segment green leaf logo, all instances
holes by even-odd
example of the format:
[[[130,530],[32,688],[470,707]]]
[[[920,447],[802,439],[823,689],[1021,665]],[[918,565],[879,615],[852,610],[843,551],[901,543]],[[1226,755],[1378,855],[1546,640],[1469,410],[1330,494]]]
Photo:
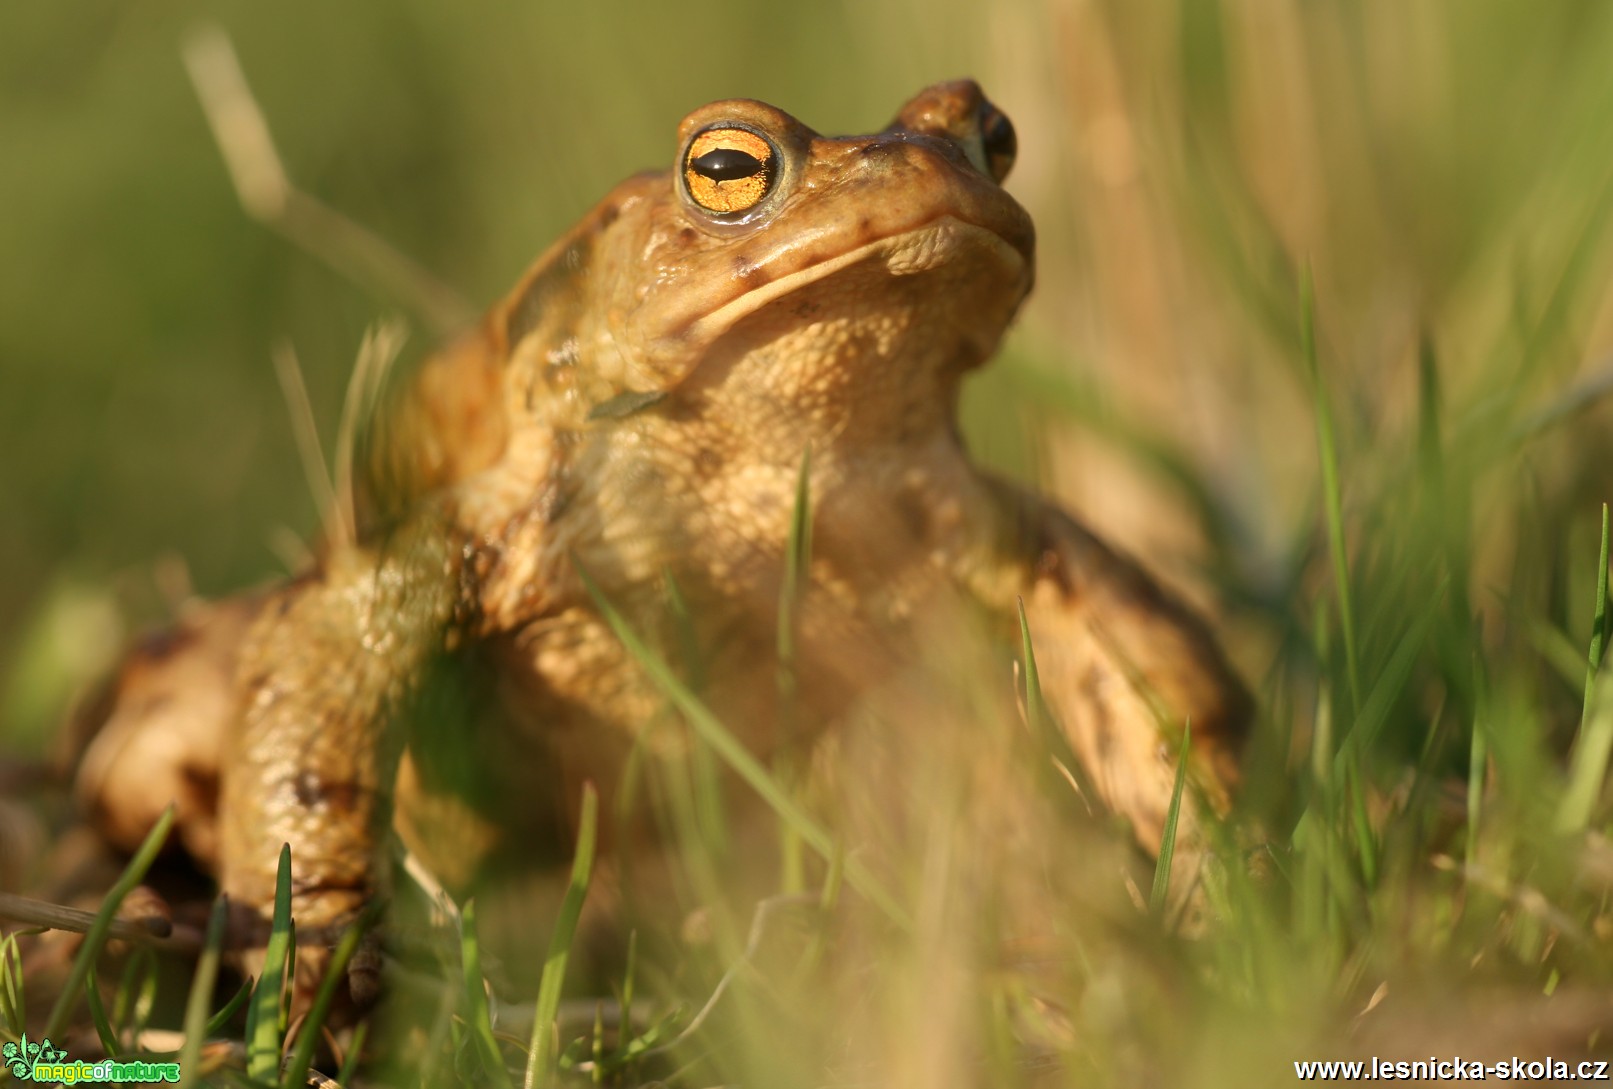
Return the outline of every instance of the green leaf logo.
[[[8,1042],[0,1049],[0,1055],[13,1078],[20,1081],[32,1080],[32,1057],[38,1053],[39,1045],[31,1043],[24,1033],[20,1043]]]

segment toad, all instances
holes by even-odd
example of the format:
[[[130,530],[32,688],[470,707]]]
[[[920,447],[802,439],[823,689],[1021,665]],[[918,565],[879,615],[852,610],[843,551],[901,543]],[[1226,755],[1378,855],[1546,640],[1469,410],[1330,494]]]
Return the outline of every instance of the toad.
[[[181,839],[238,906],[269,912],[281,844],[292,845],[298,928],[341,925],[378,894],[388,827],[466,882],[486,857],[527,848],[542,810],[572,811],[585,779],[609,793],[632,746],[665,699],[601,614],[607,600],[673,660],[676,646],[696,648],[701,697],[753,752],[765,756],[782,745],[778,619],[802,468],[814,542],[793,616],[791,730],[821,734],[912,655],[945,600],[985,613],[1011,646],[1023,601],[1047,704],[1101,799],[1157,850],[1175,779],[1173,732],[1188,721],[1198,797],[1223,809],[1236,785],[1248,700],[1204,625],[1065,511],[973,465],[956,424],[960,382],[991,355],[1033,284],[1034,231],[1028,214],[1002,187],[1017,152],[1013,126],[970,80],[924,89],[879,133],[828,138],[760,101],[724,100],[697,109],[679,125],[673,169],[627,179],[546,252],[482,324],[405,379],[376,422],[358,535],[327,546],[315,567],[284,584],[204,607],[126,659],[78,779],[80,795],[113,841],[130,846],[177,800]],[[431,716],[423,692],[449,663],[477,712]],[[474,796],[444,820],[442,760],[473,764]]]

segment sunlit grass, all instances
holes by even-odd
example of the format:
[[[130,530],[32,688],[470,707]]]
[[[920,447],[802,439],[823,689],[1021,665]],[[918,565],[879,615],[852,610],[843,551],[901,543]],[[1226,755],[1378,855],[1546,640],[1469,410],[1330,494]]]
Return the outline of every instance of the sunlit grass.
[[[1026,160],[1012,182],[1041,226],[1039,290],[997,371],[970,388],[968,437],[1001,468],[1037,475],[1157,567],[1222,605],[1218,625],[1260,701],[1244,798],[1226,823],[1210,822],[1190,911],[1163,912],[1177,875],[1086,811],[1094,794],[1044,709],[1029,627],[1009,652],[1020,674],[949,678],[957,719],[878,766],[850,771],[874,816],[825,807],[793,769],[756,761],[701,701],[698,660],[657,651],[602,598],[598,605],[693,738],[685,760],[635,753],[645,804],[662,806],[687,935],[647,919],[613,937],[620,968],[592,975],[575,943],[586,875],[531,927],[552,939],[538,989],[480,997],[496,961],[469,910],[438,954],[447,967],[415,1024],[376,1020],[361,1043],[369,1064],[403,1083],[761,1085],[1287,1085],[1293,1060],[1385,1053],[1607,1054],[1613,981],[1612,684],[1608,684],[1608,210],[1613,204],[1611,17],[1593,8],[1458,3],[1353,7],[1185,3],[1004,4],[992,28],[1014,62],[983,53],[968,18],[930,20],[923,60],[910,62],[909,15],[859,12],[814,34],[880,56],[897,98],[847,107],[877,94],[806,63],[797,85],[725,67],[726,85],[683,61],[711,57],[713,24],[762,44],[793,36],[739,5],[657,23],[656,79],[616,80],[582,111],[554,111],[508,92],[539,66],[574,90],[600,84],[600,56],[533,64],[522,36],[455,15],[432,146],[418,111],[379,101],[331,115],[370,140],[355,159],[334,154],[323,111],[288,106],[328,86],[425,86],[413,68],[354,53],[327,85],[243,16],[236,32],[297,179],[483,299],[625,169],[658,163],[677,114],[718,92],[760,93],[830,129],[877,122],[924,79],[972,72],[1017,120]],[[39,264],[0,302],[14,357],[57,376],[0,401],[0,442],[38,535],[0,536],[14,578],[0,607],[34,611],[5,617],[5,738],[37,753],[70,687],[104,666],[117,601],[157,615],[149,578],[107,574],[180,546],[210,593],[249,582],[272,566],[261,543],[271,519],[309,522],[293,444],[336,411],[357,332],[399,299],[362,296],[272,250],[243,224],[195,116],[197,154],[145,167],[174,193],[95,245],[24,248],[61,262],[88,246],[133,287],[103,295],[91,276],[58,315],[31,284],[66,282],[77,266]],[[290,917],[277,911],[277,944],[240,1029],[244,991],[217,994],[204,956],[185,1016],[187,1069],[207,1036],[241,1042],[254,1084],[290,1081],[318,1043],[317,1021],[300,1029],[290,1070],[281,995]],[[48,1021],[129,1051],[152,1008],[150,961],[129,960],[110,1002],[83,1006],[94,940]],[[787,589],[779,602],[780,702],[792,697],[792,621],[810,548],[805,455]],[[305,419],[283,427],[267,361],[288,326],[310,376]],[[790,862],[765,855],[733,882],[767,898],[765,910],[723,900],[740,840],[765,821]],[[26,1016],[19,953],[0,937],[0,1036],[18,1038]],[[176,29],[121,44],[173,79],[182,109]],[[165,286],[161,254],[213,281]],[[365,170],[408,179],[366,204]],[[367,42],[390,18],[362,8],[348,16]],[[200,194],[223,229],[183,229]],[[59,156],[40,158],[56,180],[95,175]],[[188,434],[164,406],[205,397]],[[1023,719],[974,714],[1005,694]],[[397,193],[436,192],[410,214]],[[692,626],[674,584],[668,612]],[[103,437],[91,458],[71,435]],[[746,804],[721,794],[737,774]]]

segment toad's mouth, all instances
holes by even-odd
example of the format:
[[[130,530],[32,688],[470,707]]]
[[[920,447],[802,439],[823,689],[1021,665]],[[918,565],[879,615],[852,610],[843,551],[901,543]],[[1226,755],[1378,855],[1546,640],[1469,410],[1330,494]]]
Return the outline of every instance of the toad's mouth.
[[[950,215],[943,215],[920,226],[877,239],[829,258],[820,259],[761,283],[687,323],[673,334],[684,346],[709,346],[746,318],[772,304],[859,265],[873,264],[885,275],[902,278],[955,265],[957,272],[948,303],[967,303],[971,291],[984,299],[1012,296],[1003,324],[1030,289],[1033,269],[1027,255],[995,231]],[[764,278],[769,271],[765,265],[750,271],[748,279]]]

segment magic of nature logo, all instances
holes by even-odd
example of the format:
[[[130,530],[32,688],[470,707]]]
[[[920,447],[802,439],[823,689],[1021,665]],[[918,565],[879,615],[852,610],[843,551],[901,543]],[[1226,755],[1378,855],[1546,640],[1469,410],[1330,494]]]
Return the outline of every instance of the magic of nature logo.
[[[25,1033],[19,1042],[9,1041],[0,1046],[0,1059],[14,1079],[21,1081],[52,1082],[64,1084],[91,1083],[119,1083],[132,1084],[179,1081],[181,1064],[175,1062],[149,1062],[138,1060],[122,1061],[107,1059],[96,1062],[68,1061],[66,1051],[53,1046],[48,1038],[41,1042],[30,1041]]]

